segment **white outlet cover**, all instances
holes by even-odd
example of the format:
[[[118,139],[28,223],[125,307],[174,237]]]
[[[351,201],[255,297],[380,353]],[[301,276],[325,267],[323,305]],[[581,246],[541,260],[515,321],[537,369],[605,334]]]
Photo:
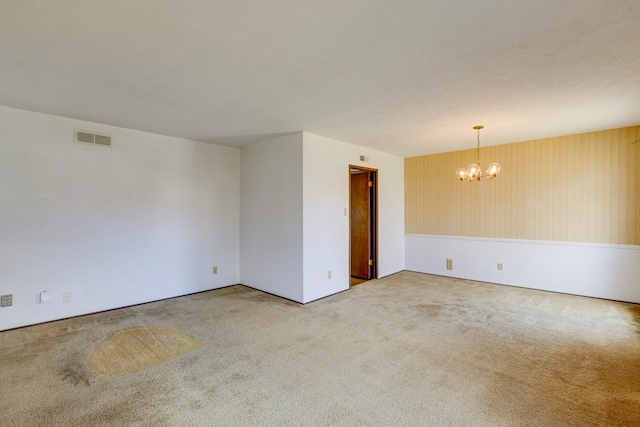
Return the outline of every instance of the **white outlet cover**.
[[[50,300],[51,292],[49,291],[41,291],[39,295],[39,300],[40,304],[44,304],[48,302]]]

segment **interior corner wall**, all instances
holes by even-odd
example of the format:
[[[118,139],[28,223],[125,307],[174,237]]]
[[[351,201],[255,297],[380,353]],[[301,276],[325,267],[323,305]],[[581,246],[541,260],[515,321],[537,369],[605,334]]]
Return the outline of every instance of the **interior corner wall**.
[[[476,183],[460,182],[455,179],[454,170],[474,160],[474,149],[405,159],[406,266],[408,270],[594,297],[640,303],[640,173],[640,144],[633,144],[640,136],[640,126],[624,128],[481,148],[480,156],[485,162],[496,161],[502,164],[501,174],[495,180]],[[453,259],[453,270],[446,270],[446,258]],[[504,268],[498,271],[498,262]]]
[[[302,175],[302,133],[296,133],[241,148],[241,216],[240,248],[241,284],[298,302],[303,302],[303,222],[302,203],[303,198]]]
[[[382,277],[404,270],[404,160],[400,157],[304,132],[303,147],[304,164],[303,173],[304,285],[304,303],[309,302],[348,289],[350,276],[349,245],[349,191],[350,185],[349,164],[378,169],[378,276]],[[365,162],[360,161],[360,155],[369,159]],[[328,271],[332,273],[329,279]]]
[[[0,107],[0,295],[13,294],[13,306],[0,308],[0,330],[127,306],[236,284],[239,280],[239,190],[240,150],[76,120]],[[74,143],[74,129],[110,134],[114,145],[110,148]],[[39,293],[50,290],[50,301],[39,304]],[[71,292],[71,302],[63,303],[64,292]],[[212,275],[212,266],[218,266],[218,275]]]

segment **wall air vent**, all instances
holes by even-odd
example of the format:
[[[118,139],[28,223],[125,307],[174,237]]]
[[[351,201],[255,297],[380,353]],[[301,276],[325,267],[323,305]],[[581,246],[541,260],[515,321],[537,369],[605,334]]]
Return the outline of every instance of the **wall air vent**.
[[[111,147],[112,142],[110,136],[87,131],[75,130],[75,142],[99,146],[107,147]]]

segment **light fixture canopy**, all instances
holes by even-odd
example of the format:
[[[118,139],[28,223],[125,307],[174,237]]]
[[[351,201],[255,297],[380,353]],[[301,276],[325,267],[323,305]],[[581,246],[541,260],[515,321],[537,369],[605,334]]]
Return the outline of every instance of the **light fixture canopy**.
[[[483,174],[479,159],[480,139],[480,130],[485,127],[481,125],[477,125],[472,128],[477,131],[477,162],[471,164],[466,168],[459,168],[456,170],[456,174],[460,181],[466,180],[470,182],[479,181],[483,178],[487,178],[492,179],[496,177],[500,171],[501,167],[499,163],[495,162],[490,163],[486,171]]]

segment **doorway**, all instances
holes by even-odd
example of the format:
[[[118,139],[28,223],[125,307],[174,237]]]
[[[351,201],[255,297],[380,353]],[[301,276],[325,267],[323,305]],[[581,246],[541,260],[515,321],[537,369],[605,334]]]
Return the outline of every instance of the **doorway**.
[[[377,175],[377,169],[372,169],[359,166],[349,166],[350,184],[350,285],[358,284],[371,279],[377,278]]]

